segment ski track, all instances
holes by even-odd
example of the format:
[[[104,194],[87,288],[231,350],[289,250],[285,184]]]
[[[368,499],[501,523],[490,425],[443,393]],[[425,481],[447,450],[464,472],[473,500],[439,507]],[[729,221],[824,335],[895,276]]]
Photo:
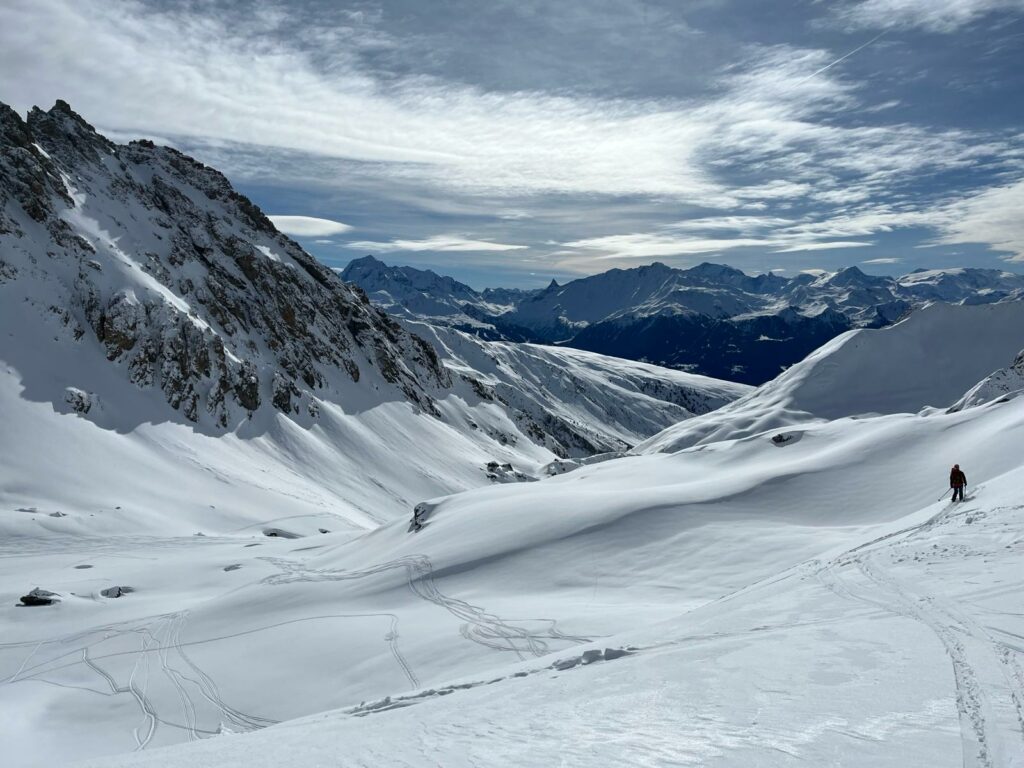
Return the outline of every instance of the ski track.
[[[199,713],[189,686],[194,687],[219,715],[222,720],[243,731],[255,730],[274,724],[278,721],[243,713],[224,701],[214,680],[189,657],[182,646],[181,632],[187,622],[188,610],[115,625],[102,626],[60,638],[29,643],[1,644],[0,649],[32,645],[32,650],[21,663],[17,671],[0,685],[31,681],[67,688],[73,688],[105,696],[130,695],[135,701],[143,717],[143,723],[132,730],[136,751],[147,749],[161,725],[184,730],[190,742],[221,731],[198,727]],[[176,693],[182,711],[182,722],[177,722],[160,715],[147,691],[151,683],[150,658],[157,658],[161,672]],[[75,686],[42,677],[82,663],[100,677],[110,692],[82,686]],[[99,663],[100,659],[130,655],[135,657],[125,685],[119,684],[113,673]],[[139,636],[140,648],[94,656],[89,652],[102,644],[132,636]],[[44,646],[73,644],[77,647],[30,666],[30,662]],[[79,656],[78,661],[52,666],[68,656]],[[182,663],[187,669],[178,668]]]
[[[816,573],[821,584],[840,597],[883,609],[893,614],[913,619],[928,627],[942,644],[952,664],[965,768],[994,768],[1024,765],[1024,683],[1024,672],[1017,658],[1019,651],[995,639],[990,631],[976,622],[965,607],[953,599],[922,591],[919,584],[909,588],[880,563],[884,555],[892,555],[893,544],[908,542],[958,518],[971,515],[975,510],[965,509],[955,512],[952,504],[924,522],[878,538],[854,548],[820,566]],[[1014,745],[1004,744],[998,725],[1015,723],[1019,741]],[[855,582],[857,576],[861,577],[870,591]]]
[[[356,570],[309,569],[295,561],[272,557],[261,558],[279,568],[280,572],[264,578],[261,582],[274,585],[301,582],[343,581],[360,579],[397,569],[405,569],[407,587],[417,597],[439,606],[464,622],[459,629],[462,637],[492,650],[513,652],[521,661],[529,656],[540,657],[553,651],[546,641],[559,640],[576,644],[589,642],[592,638],[568,635],[557,630],[557,621],[549,619],[532,620],[550,625],[546,631],[538,632],[515,626],[477,606],[445,594],[438,588],[434,579],[432,561],[425,555],[419,554],[399,558],[364,569]]]

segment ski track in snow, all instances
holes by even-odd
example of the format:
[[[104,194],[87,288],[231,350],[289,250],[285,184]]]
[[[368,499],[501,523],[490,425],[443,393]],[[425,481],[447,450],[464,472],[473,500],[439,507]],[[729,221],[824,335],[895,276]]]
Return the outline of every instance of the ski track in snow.
[[[189,742],[204,736],[216,735],[218,731],[198,727],[197,701],[188,690],[189,684],[215,709],[222,721],[246,732],[274,724],[278,721],[243,713],[225,702],[215,681],[188,656],[183,647],[196,642],[181,642],[181,632],[187,621],[188,610],[117,624],[97,627],[61,638],[30,643],[0,644],[0,648],[14,648],[32,644],[32,648],[15,673],[0,683],[4,685],[32,681],[60,687],[72,688],[106,696],[129,695],[135,700],[143,717],[143,724],[132,729],[137,752],[149,746],[160,724],[186,731]],[[150,683],[149,664],[154,657],[159,664],[159,669],[176,692],[182,710],[182,722],[177,722],[158,712],[147,692]],[[43,676],[82,664],[103,680],[110,691],[62,683]],[[98,663],[102,660],[127,656],[135,656],[126,684],[120,684],[112,671]],[[102,644],[127,638],[133,635],[139,636],[140,648],[94,655],[89,652]],[[74,644],[73,648],[29,667],[30,662],[44,646]],[[80,658],[76,661],[52,665],[71,656]],[[172,652],[177,655],[178,661],[172,660]]]
[[[274,585],[301,582],[345,581],[360,579],[397,569],[405,570],[407,587],[415,596],[441,607],[463,622],[459,633],[466,639],[496,651],[512,651],[521,661],[529,656],[540,657],[552,651],[546,640],[559,640],[575,644],[588,643],[592,638],[567,635],[557,629],[557,621],[550,619],[522,620],[550,624],[546,631],[540,632],[515,626],[477,606],[445,594],[438,588],[434,579],[432,562],[426,555],[419,554],[403,557],[360,570],[311,569],[298,562],[274,557],[260,558],[279,568],[280,572],[264,578],[261,583]],[[410,669],[407,674],[414,686],[419,685]],[[405,670],[407,666],[396,650],[396,658]]]
[[[959,518],[980,514],[976,509],[962,509],[951,504],[924,522],[884,536],[850,550],[822,566],[816,574],[823,585],[840,597],[866,604],[921,623],[932,631],[951,660],[961,732],[964,768],[993,768],[1024,765],[1024,672],[1016,656],[1021,651],[995,639],[991,632],[972,618],[967,605],[952,598],[923,591],[920,584],[908,587],[883,564],[883,560],[894,561],[894,545],[909,542]],[[1017,730],[1015,744],[1003,735],[1009,730]],[[929,552],[922,546],[911,551],[924,554]]]

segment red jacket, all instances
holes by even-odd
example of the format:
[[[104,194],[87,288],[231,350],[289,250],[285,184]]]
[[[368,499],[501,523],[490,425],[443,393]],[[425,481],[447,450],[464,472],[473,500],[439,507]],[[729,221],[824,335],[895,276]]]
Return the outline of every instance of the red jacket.
[[[965,473],[961,470],[955,468],[951,470],[950,479],[950,486],[954,488],[959,487],[966,486],[967,480]]]

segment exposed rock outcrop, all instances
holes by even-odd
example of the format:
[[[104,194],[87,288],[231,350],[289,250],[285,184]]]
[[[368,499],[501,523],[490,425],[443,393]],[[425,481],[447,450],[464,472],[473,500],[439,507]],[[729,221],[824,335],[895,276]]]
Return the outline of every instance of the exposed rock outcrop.
[[[362,291],[346,284],[276,229],[257,205],[236,191],[222,174],[173,149],[142,140],[119,146],[102,136],[62,100],[48,111],[34,108],[25,120],[6,105],[0,105],[0,285],[18,281],[26,298],[55,314],[64,330],[82,343],[92,343],[140,389],[159,389],[167,403],[186,420],[224,430],[264,408],[316,419],[319,398],[343,401],[347,381],[377,388],[380,398],[405,398],[436,415],[435,394],[451,385],[450,376],[430,346],[371,305]],[[68,404],[82,416],[90,413],[89,398],[69,391]]]

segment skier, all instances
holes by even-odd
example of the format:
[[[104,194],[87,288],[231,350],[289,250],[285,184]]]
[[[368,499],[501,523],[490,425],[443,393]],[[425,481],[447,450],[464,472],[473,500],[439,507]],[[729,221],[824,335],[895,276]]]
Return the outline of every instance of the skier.
[[[966,474],[960,468],[960,464],[955,464],[951,470],[950,475],[950,485],[953,490],[952,501],[964,501],[964,493],[967,482]]]

